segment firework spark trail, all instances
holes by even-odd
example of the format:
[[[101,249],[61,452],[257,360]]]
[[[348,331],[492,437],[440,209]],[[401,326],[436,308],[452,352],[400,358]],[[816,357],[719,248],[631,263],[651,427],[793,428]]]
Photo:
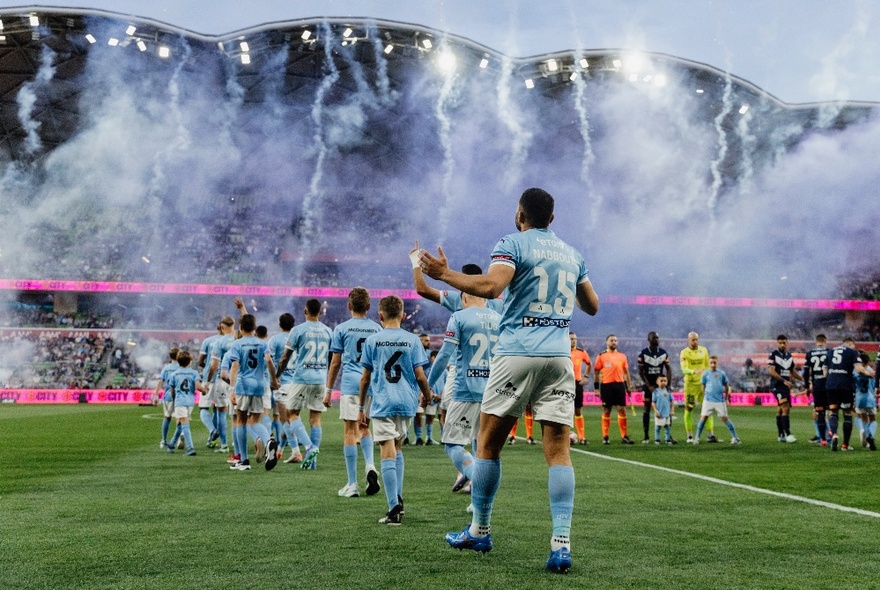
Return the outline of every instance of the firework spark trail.
[[[34,80],[23,84],[17,95],[18,109],[18,118],[26,132],[25,144],[25,150],[28,155],[34,155],[42,149],[42,144],[39,134],[41,122],[33,119],[33,113],[37,98],[37,91],[49,84],[53,78],[56,70],[53,64],[57,54],[47,45],[42,45],[40,65]]]
[[[709,198],[707,204],[707,208],[713,220],[715,219],[715,211],[723,181],[721,171],[721,167],[728,153],[728,144],[726,131],[723,126],[724,119],[729,115],[732,109],[732,80],[728,73],[725,79],[725,85],[722,98],[722,108],[714,120],[714,124],[718,137],[718,151],[716,157],[711,163],[711,170],[712,182],[710,189]]]

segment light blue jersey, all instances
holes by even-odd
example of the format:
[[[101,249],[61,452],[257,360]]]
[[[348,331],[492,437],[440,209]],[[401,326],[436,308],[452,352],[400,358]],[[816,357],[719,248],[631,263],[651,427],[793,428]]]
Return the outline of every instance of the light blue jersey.
[[[275,364],[276,368],[280,365],[289,335],[288,331],[273,335],[269,340],[268,345],[269,351]],[[279,380],[281,385],[286,385],[293,382],[294,368],[294,359],[292,357],[285,370],[281,375]]]
[[[329,363],[329,351],[332,334],[330,329],[322,323],[317,321],[307,321],[293,328],[288,337],[286,348],[291,350],[291,355],[296,354],[293,383],[325,385]]]
[[[457,291],[440,290],[440,304],[453,313],[462,310],[462,300],[461,293]],[[486,301],[486,307],[501,314],[504,304],[503,299],[492,299]],[[502,296],[506,296],[506,289]]]
[[[205,364],[202,370],[202,380],[207,383],[212,359],[213,344],[220,338],[223,337],[219,334],[216,334],[203,340],[200,347],[199,357],[203,354],[205,355]]]
[[[877,408],[877,398],[875,394],[876,381],[874,377],[871,377],[854,372],[853,375],[855,390],[855,402],[854,407],[861,409],[867,409],[869,410]]]
[[[238,362],[239,367],[235,385],[235,395],[263,397],[269,385],[266,358],[268,354],[267,342],[254,336],[246,336],[234,341],[229,351],[229,356],[231,363]]]
[[[218,380],[223,369],[222,362],[224,356],[230,348],[234,339],[234,335],[230,334],[219,336],[212,345],[211,360],[216,359],[218,360],[218,368],[211,383],[214,383]]]
[[[163,382],[164,390],[163,401],[168,402],[172,401],[171,390],[170,377],[173,372],[177,371],[180,367],[176,361],[168,364],[161,370],[159,378]]]
[[[726,373],[722,370],[707,370],[702,373],[701,382],[705,387],[704,400],[708,402],[721,403],[725,403],[724,394],[729,383]]]
[[[373,399],[369,415],[374,418],[399,417],[415,417],[419,401],[419,390],[415,375],[415,367],[425,367],[428,363],[427,356],[419,338],[415,334],[399,328],[385,329],[367,338],[362,347],[361,365],[371,371],[370,391]]]
[[[444,340],[444,348],[448,344],[456,347],[453,363],[456,369],[452,392],[452,400],[462,402],[481,402],[489,375],[490,359],[498,340],[498,333],[501,316],[493,310],[483,307],[470,307],[453,313],[448,322]],[[439,354],[437,371],[445,374],[445,363]],[[432,376],[439,374],[432,371]]]
[[[340,324],[333,330],[330,348],[330,352],[341,354],[342,370],[340,391],[342,395],[358,395],[361,377],[363,373],[363,368],[360,363],[363,344],[369,336],[378,332],[382,329],[378,323],[366,318],[352,318]]]
[[[499,241],[492,253],[492,265],[500,264],[514,268],[514,275],[508,287],[509,291],[505,298],[498,346],[495,353],[500,356],[564,357],[570,356],[569,324],[576,302],[577,285],[589,280],[583,257],[576,250],[561,240],[550,229],[530,229],[522,232],[507,235]]]
[[[175,406],[190,407],[194,406],[195,398],[196,384],[201,380],[198,371],[190,367],[179,368],[169,376],[169,381],[175,392]]]
[[[670,419],[671,408],[673,401],[672,394],[666,389],[655,388],[655,389],[652,393],[652,402],[656,407],[656,413],[659,413],[662,418]]]

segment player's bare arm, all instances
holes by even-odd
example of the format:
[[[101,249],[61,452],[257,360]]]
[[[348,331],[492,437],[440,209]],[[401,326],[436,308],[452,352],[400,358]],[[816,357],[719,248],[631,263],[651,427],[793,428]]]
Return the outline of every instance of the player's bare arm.
[[[487,273],[480,275],[467,275],[463,273],[451,270],[448,265],[448,261],[441,247],[438,247],[438,253],[436,257],[423,249],[420,254],[420,261],[422,272],[435,279],[440,280],[452,287],[466,293],[487,299],[494,299],[499,297],[510,282],[514,275],[514,269],[506,265],[495,264],[490,266]]]

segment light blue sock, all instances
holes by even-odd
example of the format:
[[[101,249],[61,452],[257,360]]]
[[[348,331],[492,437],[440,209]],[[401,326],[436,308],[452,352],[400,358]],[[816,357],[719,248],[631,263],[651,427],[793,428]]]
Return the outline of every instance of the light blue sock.
[[[347,476],[349,485],[357,483],[357,469],[358,451],[356,445],[345,445],[343,448],[343,452],[345,460]]]
[[[553,537],[570,537],[571,525],[575,487],[574,471],[572,466],[549,466],[548,482],[550,502],[550,508],[553,526]]]
[[[247,429],[243,426],[232,428],[236,443],[236,450],[241,461],[245,461],[248,460]]]
[[[404,460],[403,455],[401,451],[397,451],[396,458],[396,465],[397,487],[397,494],[401,496],[403,495],[404,467]]]
[[[655,425],[654,432],[654,437],[655,441],[659,441],[660,439],[660,432],[661,428],[659,425]]]
[[[671,441],[672,439],[671,431],[671,427],[670,425],[666,425],[665,427],[664,425],[665,436],[665,440],[667,441]]]
[[[877,427],[877,423],[876,421],[872,421],[868,426],[866,432],[870,433],[870,437],[874,438],[876,433]]]
[[[298,452],[299,443],[296,436],[293,431],[292,426],[290,422],[282,424],[282,427],[287,437],[287,442],[290,447],[294,450],[294,453]]]
[[[818,419],[814,419],[813,421],[815,432],[815,434],[816,438],[820,438],[819,423]]]
[[[182,428],[180,424],[177,424],[176,428],[172,437],[172,439],[169,444],[172,448],[176,446],[182,433]]]
[[[227,419],[227,412],[223,411],[218,411],[217,416],[218,430],[222,447],[223,446],[227,446],[227,430],[228,426]]]
[[[281,421],[277,419],[272,419],[272,426],[271,430],[279,444],[279,446],[282,441]]]
[[[220,421],[219,423],[219,418],[218,414],[221,412],[215,407],[213,408],[212,419],[212,423],[215,430],[219,429]]]
[[[492,508],[501,478],[501,460],[494,460],[475,458],[473,465],[473,470],[471,500],[474,508],[471,527],[470,531],[472,535],[486,535],[489,531]]]
[[[374,467],[374,445],[373,438],[368,435],[361,437],[360,444],[366,467]]]
[[[426,438],[428,439],[432,439],[433,437],[433,423],[429,424],[426,424]]]
[[[423,430],[421,426],[414,426],[415,437],[416,439],[417,440],[422,438]]]
[[[706,423],[706,421],[702,420],[700,420],[698,424],[696,435],[696,439],[700,439]]]
[[[732,421],[728,420],[726,423],[727,428],[731,434],[732,438],[738,438]]]
[[[215,428],[214,423],[214,419],[211,412],[210,408],[201,408],[199,413],[201,421],[208,431],[209,433],[213,432]]]
[[[446,444],[446,454],[451,459],[457,470],[470,480],[473,475],[474,466],[473,461],[473,457],[462,445],[452,444]]]
[[[314,445],[306,432],[306,431],[301,418],[297,418],[290,423],[293,432],[298,442],[304,445],[306,449]]]
[[[168,439],[168,434],[170,427],[171,422],[171,418],[165,417],[162,424],[162,441],[167,443]]]
[[[389,511],[394,508],[397,504],[398,493],[397,488],[397,463],[395,459],[382,459],[381,466],[382,477]]]
[[[268,442],[271,431],[272,433],[273,425],[271,416],[267,414],[263,414],[260,422],[262,426],[266,429],[267,436],[263,441]]]
[[[318,426],[310,427],[310,438],[314,446],[319,447],[321,442],[322,436],[322,427]]]
[[[192,440],[191,431],[189,423],[186,423],[181,426],[182,432],[187,450],[194,449],[193,441]]]

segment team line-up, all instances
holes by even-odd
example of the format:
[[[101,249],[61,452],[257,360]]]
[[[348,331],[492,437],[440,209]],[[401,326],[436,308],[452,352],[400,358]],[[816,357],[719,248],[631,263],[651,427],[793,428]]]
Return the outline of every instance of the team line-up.
[[[404,443],[415,420],[417,445],[422,443],[422,415],[431,445],[434,418],[439,417],[442,445],[458,473],[452,491],[471,490],[471,524],[444,537],[450,547],[486,553],[492,549],[491,515],[500,480],[502,448],[513,442],[518,418],[525,416],[529,443],[533,420],[542,425],[542,450],[547,464],[552,528],[547,570],[564,574],[572,568],[571,521],[574,499],[574,476],[569,445],[584,444],[583,392],[592,370],[602,403],[602,442],[609,445],[611,416],[615,408],[622,444],[633,444],[627,433],[626,400],[632,388],[627,357],[617,350],[617,338],[611,334],[594,364],[568,328],[575,306],[590,315],[598,313],[599,303],[582,255],[550,231],[555,201],[545,190],[534,188],[523,191],[515,211],[516,232],[505,236],[495,245],[487,273],[473,263],[453,272],[441,248],[434,255],[416,246],[410,253],[416,292],[452,311],[440,350],[430,351],[430,338],[401,329],[405,304],[396,294],[381,298],[378,308],[379,324],[367,318],[371,295],[361,287],[350,290],[347,304],[352,318],[331,329],[319,321],[322,303],[314,298],[306,301],[303,324],[287,312],[278,319],[281,332],[270,337],[238,298],[239,320],[226,316],[218,323],[218,334],[203,340],[197,359],[189,351],[173,348],[157,385],[164,412],[161,447],[172,453],[182,440],[185,455],[196,455],[189,423],[195,404],[208,431],[208,445],[225,454],[231,443],[230,470],[251,471],[248,438],[254,441],[254,460],[270,471],[280,460],[313,470],[317,466],[322,436],[321,415],[331,404],[331,392],[339,377],[339,406],[347,480],[338,495],[351,498],[361,494],[358,478],[359,450],[363,456],[368,496],[384,489],[388,510],[378,523],[391,526],[403,523]],[[779,441],[794,442],[787,419],[793,382],[804,381],[813,393],[817,439],[834,450],[850,448],[854,407],[861,417],[866,443],[874,451],[876,395],[872,369],[848,341],[829,351],[823,339],[808,356],[803,376],[797,371],[782,335],[768,362],[778,406]],[[708,442],[717,442],[712,415],[717,414],[730,432],[732,445],[740,442],[726,406],[731,384],[693,332],[679,358],[685,384],[684,419],[688,443],[699,444],[706,428]],[[671,380],[670,358],[653,331],[637,362],[644,390],[643,443],[650,443],[650,417],[654,416],[654,444],[676,444],[670,429],[675,406],[667,386]],[[451,290],[428,287],[425,276],[444,282]],[[843,443],[838,443],[839,410],[844,412]],[[702,409],[694,432],[692,414],[699,403]],[[378,470],[374,457],[374,444],[380,449]],[[308,432],[300,415],[308,409]],[[178,424],[169,441],[170,426]]]

